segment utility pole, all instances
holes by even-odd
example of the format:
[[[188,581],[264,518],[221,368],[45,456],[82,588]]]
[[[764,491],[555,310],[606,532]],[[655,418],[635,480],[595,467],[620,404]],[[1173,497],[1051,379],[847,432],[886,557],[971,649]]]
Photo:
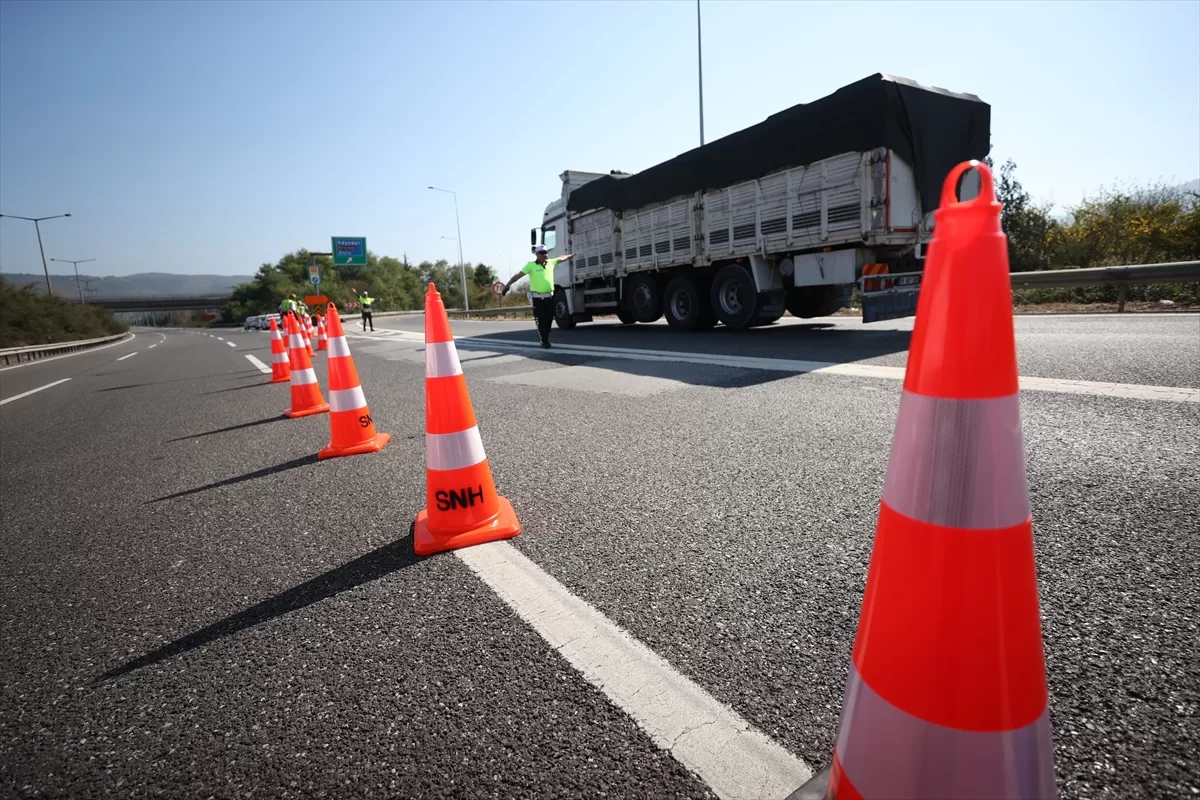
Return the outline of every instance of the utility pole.
[[[701,29],[701,19],[700,0],[697,0],[696,6],[697,14],[698,63],[699,91],[699,113],[700,145],[703,146],[705,142],[704,129],[703,84],[702,73],[702,52]]]
[[[48,294],[49,296],[53,296],[53,291],[41,236],[40,235],[40,221],[66,217],[71,217],[70,213],[39,218],[33,218],[11,215],[6,215],[0,214],[0,217],[6,217],[34,222],[43,264]]]
[[[469,312],[469,299],[467,289],[467,283],[465,269],[465,263],[462,256],[461,237],[461,229],[459,223],[459,216],[456,192],[449,190],[440,188],[433,186],[428,186],[429,189],[450,194],[453,196],[456,216],[456,229],[458,245],[460,271],[464,296],[464,310]]]
[[[81,260],[69,260],[53,258],[49,260],[64,263],[72,263],[74,267],[77,284],[77,288],[79,291],[80,305],[85,304],[78,268],[78,263],[85,263],[97,260],[93,258]]]

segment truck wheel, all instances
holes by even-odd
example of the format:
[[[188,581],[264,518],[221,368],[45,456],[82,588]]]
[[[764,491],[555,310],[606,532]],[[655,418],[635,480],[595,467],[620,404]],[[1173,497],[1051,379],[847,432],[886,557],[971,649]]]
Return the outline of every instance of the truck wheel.
[[[668,325],[673,329],[687,331],[711,329],[716,322],[708,296],[707,285],[694,277],[677,276],[668,283],[664,292],[664,311]]]
[[[570,314],[567,300],[564,289],[556,288],[554,293],[555,309],[555,319],[557,326],[561,329],[568,330],[574,328],[576,324],[574,317]]]
[[[735,329],[748,327],[758,316],[759,299],[756,286],[749,270],[740,264],[729,264],[719,271],[713,281],[710,293],[711,308],[717,318],[728,327]]]
[[[657,281],[652,275],[640,274],[630,279],[626,289],[625,303],[628,310],[635,321],[645,323],[651,323],[657,321],[662,315],[662,293]]]
[[[831,285],[792,288],[788,292],[786,298],[786,306],[789,313],[800,318],[811,318],[830,315],[838,310],[841,306],[839,287]]]
[[[623,308],[618,308],[616,314],[620,322],[625,325],[635,324],[636,320],[629,311]]]

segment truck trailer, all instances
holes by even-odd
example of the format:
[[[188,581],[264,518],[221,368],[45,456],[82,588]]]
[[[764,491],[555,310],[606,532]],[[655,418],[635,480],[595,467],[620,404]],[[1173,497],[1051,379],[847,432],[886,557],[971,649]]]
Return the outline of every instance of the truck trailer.
[[[850,305],[857,290],[865,323],[914,315],[923,263],[943,182],[952,168],[963,161],[985,158],[990,150],[990,107],[976,96],[923,86],[904,78],[875,74],[811,103],[796,105],[757,124],[635,174],[564,171],[561,196],[546,207],[541,226],[531,229],[531,249],[542,243],[552,257],[574,251],[576,258],[555,267],[555,320],[564,330],[598,315],[615,315],[625,324],[657,322],[662,316],[674,330],[709,330],[718,323],[737,329],[770,324],[787,312],[802,318],[825,316]],[[978,192],[978,176],[972,169],[958,191],[962,200]]]

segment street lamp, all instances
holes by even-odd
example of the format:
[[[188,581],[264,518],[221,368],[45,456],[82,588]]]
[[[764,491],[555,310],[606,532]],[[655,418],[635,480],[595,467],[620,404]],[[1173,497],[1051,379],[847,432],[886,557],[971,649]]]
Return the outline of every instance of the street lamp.
[[[700,145],[704,146],[704,121],[703,98],[702,61],[701,22],[700,0],[697,0],[697,26],[698,48],[698,66],[699,88],[699,111],[700,133]]]
[[[469,312],[469,300],[467,290],[467,284],[465,272],[465,264],[462,257],[461,238],[461,229],[459,223],[459,217],[456,193],[450,190],[443,189],[429,185],[428,189],[451,194],[454,198],[456,217],[456,229],[459,238],[457,238],[460,263],[460,270],[462,281],[464,296],[464,310]]]
[[[80,303],[85,304],[83,293],[78,270],[78,264],[97,260],[93,258],[81,260],[68,260],[52,258],[49,260],[64,263],[72,263],[74,266],[77,284],[77,288],[79,291]]]
[[[0,214],[0,217],[9,217],[34,222],[37,233],[39,245],[46,279],[48,294],[53,296],[52,288],[48,268],[41,237],[39,223],[46,220],[72,216],[68,213],[62,215],[58,215],[40,218],[33,218],[11,215],[6,215]]]

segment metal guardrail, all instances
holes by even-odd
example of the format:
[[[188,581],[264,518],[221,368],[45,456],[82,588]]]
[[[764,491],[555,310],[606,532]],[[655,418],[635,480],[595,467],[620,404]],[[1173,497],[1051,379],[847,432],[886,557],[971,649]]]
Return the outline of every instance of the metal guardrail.
[[[1011,273],[1012,289],[1056,288],[1075,288],[1114,285],[1118,286],[1118,313],[1124,312],[1127,296],[1127,287],[1133,285],[1200,282],[1200,261],[1178,262],[1074,269],[1066,268],[1015,273]]]
[[[129,332],[106,337],[53,344],[0,349],[0,359],[6,365],[31,361],[56,355],[83,350],[129,337]]]

